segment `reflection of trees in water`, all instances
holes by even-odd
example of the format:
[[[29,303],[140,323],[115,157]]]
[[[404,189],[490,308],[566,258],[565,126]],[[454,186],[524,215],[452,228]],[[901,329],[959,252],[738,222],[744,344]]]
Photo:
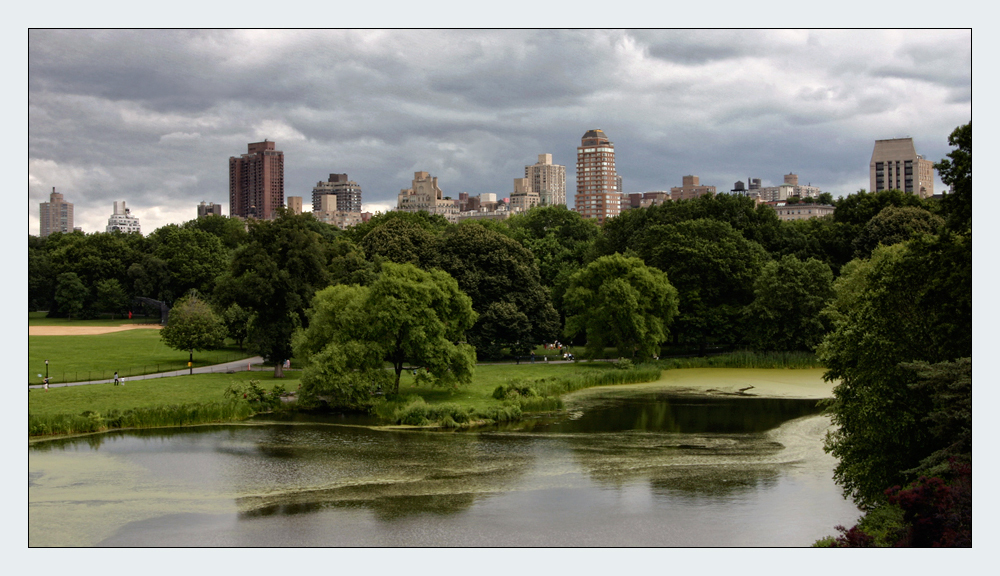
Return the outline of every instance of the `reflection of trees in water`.
[[[584,412],[580,418],[560,422],[549,427],[549,432],[564,433],[574,458],[593,481],[603,486],[619,488],[630,482],[649,481],[654,491],[703,496],[735,493],[774,481],[780,471],[774,457],[785,448],[763,433],[790,420],[819,412],[812,400],[749,398],[627,396],[612,394],[590,398],[578,407]]]
[[[93,450],[98,451],[107,441],[129,438],[136,438],[142,440],[161,440],[170,439],[180,436],[200,436],[206,433],[231,428],[220,425],[199,425],[199,426],[114,430],[65,438],[57,438],[39,441],[29,445],[29,450],[48,451],[55,449],[63,450],[73,448],[83,443]]]
[[[332,507],[362,508],[372,511],[379,519],[388,520],[422,513],[449,514],[467,509],[478,499],[506,489],[524,475],[532,462],[531,439],[511,437],[486,438],[473,434],[429,432],[392,432],[353,428],[294,427],[268,427],[254,440],[255,454],[228,471],[233,483],[247,487],[243,492],[265,493],[236,499],[242,518],[280,514],[301,514]]]
[[[707,494],[718,490],[731,491],[746,483],[742,480],[777,474],[777,464],[766,462],[784,448],[781,444],[769,440],[761,434],[687,434],[628,432],[572,435],[563,437],[570,449],[574,459],[593,481],[603,486],[619,488],[628,483],[647,480],[655,486],[674,486],[680,490],[692,489]],[[743,473],[753,471],[749,477]]]
[[[819,412],[815,400],[719,397],[672,397],[645,395],[621,396],[610,394],[585,399],[581,407],[584,413],[581,418],[560,423],[555,429],[570,432],[605,432],[631,430],[683,433],[740,433],[763,432],[776,427],[789,420]]]
[[[780,472],[779,467],[774,465],[761,464],[754,465],[678,468],[670,468],[661,470],[650,479],[650,486],[654,494],[660,496],[691,498],[730,496],[742,493],[753,492],[762,488],[768,488],[776,486]]]

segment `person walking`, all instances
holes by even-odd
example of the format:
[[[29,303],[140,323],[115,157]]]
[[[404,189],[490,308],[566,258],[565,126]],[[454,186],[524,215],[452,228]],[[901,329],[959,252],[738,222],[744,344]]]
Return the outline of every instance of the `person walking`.
[[[114,376],[114,384],[115,386],[119,385],[119,376],[117,371],[115,371]]]
[[[49,378],[47,377],[46,376],[43,380],[44,387],[44,391],[47,391],[49,388]]]

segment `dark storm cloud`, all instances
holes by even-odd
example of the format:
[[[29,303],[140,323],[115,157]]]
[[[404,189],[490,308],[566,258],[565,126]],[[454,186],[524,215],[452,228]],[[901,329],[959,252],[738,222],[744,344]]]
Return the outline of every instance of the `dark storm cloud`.
[[[246,152],[246,143],[270,138],[285,152],[286,195],[310,196],[311,187],[331,173],[346,172],[362,185],[366,202],[389,206],[418,170],[431,171],[447,194],[490,192],[506,195],[539,153],[552,153],[556,162],[567,166],[567,187],[572,198],[576,146],[585,130],[602,127],[615,143],[626,192],[670,189],[689,173],[723,190],[749,175],[778,183],[789,170],[836,194],[867,186],[867,165],[873,139],[912,134],[920,152],[935,160],[947,153],[947,133],[971,117],[971,49],[968,31],[909,34],[874,31],[530,31],[318,31],[32,30],[29,34],[29,222],[37,233],[37,205],[55,185],[77,206],[77,219],[87,232],[103,228],[113,200],[126,199],[147,232],[159,225],[191,219],[198,201],[228,202],[228,157]]]

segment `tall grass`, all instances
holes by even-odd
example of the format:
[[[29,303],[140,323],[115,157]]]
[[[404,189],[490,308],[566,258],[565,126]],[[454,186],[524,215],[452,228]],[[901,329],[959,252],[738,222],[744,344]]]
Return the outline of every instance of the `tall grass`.
[[[605,370],[598,372],[559,378],[555,377],[536,381],[533,385],[542,396],[551,396],[590,387],[649,382],[658,380],[661,374],[660,366],[642,364],[630,370]]]
[[[429,404],[421,397],[416,395],[410,395],[399,399],[386,401],[375,406],[373,413],[386,423],[419,426],[436,425],[451,428],[462,427],[480,424],[490,424],[515,421],[521,419],[522,411],[517,403],[504,403],[503,405],[484,408],[464,407],[455,403]]]
[[[759,369],[777,369],[782,368],[795,369],[824,368],[814,354],[807,352],[756,352],[744,350],[704,357],[675,358],[663,359],[651,363],[663,369],[706,368],[736,368]]]
[[[95,411],[86,411],[79,415],[57,414],[29,415],[28,430],[30,436],[89,433],[119,428],[147,428],[177,426],[243,420],[253,415],[256,411],[247,402],[204,403],[129,409],[122,411],[112,409],[103,414]]]

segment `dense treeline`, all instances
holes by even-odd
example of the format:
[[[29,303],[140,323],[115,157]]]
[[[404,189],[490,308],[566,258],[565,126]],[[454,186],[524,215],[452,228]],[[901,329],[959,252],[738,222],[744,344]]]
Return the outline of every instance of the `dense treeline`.
[[[307,313],[316,292],[330,285],[369,285],[378,278],[382,263],[390,262],[446,271],[471,300],[478,319],[465,335],[481,359],[526,354],[538,344],[560,340],[582,345],[588,341],[583,324],[568,322],[586,297],[579,289],[566,299],[575,277],[600,258],[617,254],[638,259],[645,266],[663,273],[677,296],[677,311],[662,329],[653,330],[674,348],[703,353],[710,348],[811,351],[831,326],[829,316],[819,313],[833,299],[832,285],[851,261],[871,258],[876,247],[908,242],[913,234],[934,234],[951,215],[944,205],[897,191],[870,193],[863,191],[838,200],[833,216],[802,221],[780,221],[773,209],[741,196],[715,195],[628,211],[601,227],[562,206],[539,208],[503,221],[450,223],[436,215],[389,212],[344,232],[316,221],[309,215],[284,214],[272,221],[243,221],[215,216],[163,227],[148,235],[112,233],[57,233],[45,238],[29,237],[29,310],[48,310],[50,316],[88,317],[137,310],[136,296],[162,300],[170,305],[193,290],[210,302],[227,322],[231,335],[273,361],[289,359],[293,332],[308,325]]]

